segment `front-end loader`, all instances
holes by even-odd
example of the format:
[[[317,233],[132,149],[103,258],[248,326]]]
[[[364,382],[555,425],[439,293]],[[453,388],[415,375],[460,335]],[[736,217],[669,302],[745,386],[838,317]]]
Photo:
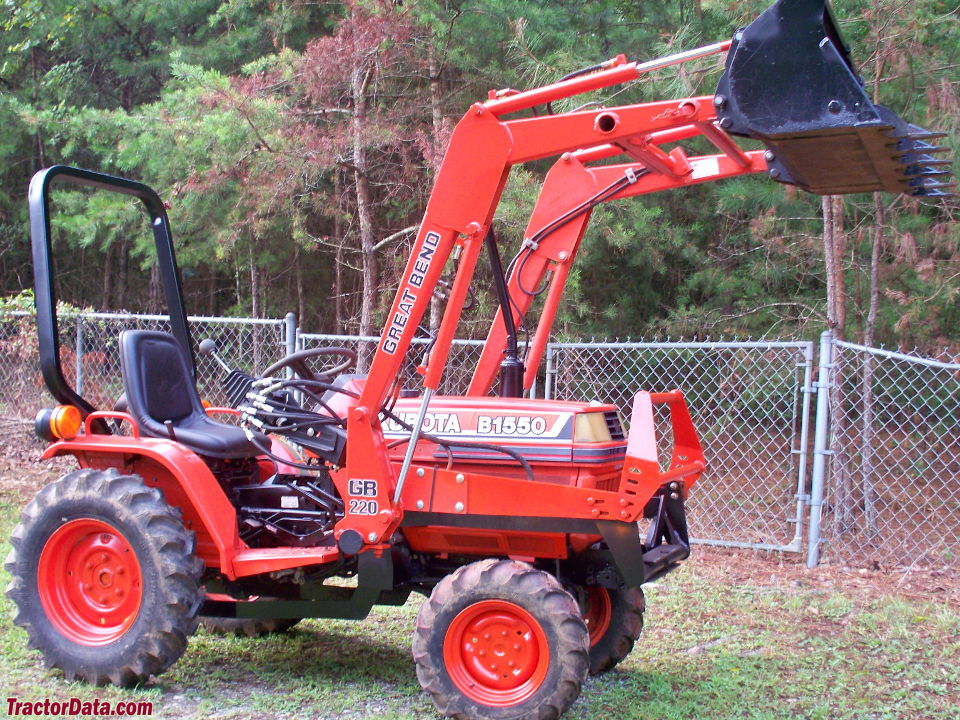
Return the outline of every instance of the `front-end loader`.
[[[374,605],[402,605],[412,591],[425,594],[412,639],[418,678],[442,714],[463,719],[557,718],[575,701],[587,674],[608,671],[627,655],[640,634],[645,609],[642,585],[671,571],[690,554],[684,504],[704,466],[703,452],[681,392],[636,392],[628,433],[615,405],[533,399],[529,394],[568,273],[593,208],[602,202],[755,172],[819,194],[886,190],[935,199],[949,192],[933,137],[867,97],[824,0],[779,0],[731,40],[641,64],[619,56],[551,85],[524,91],[500,90],[470,107],[455,129],[368,372],[349,373],[357,354],[345,348],[308,350],[289,355],[256,378],[227,367],[224,387],[232,407],[206,408],[197,393],[195,357],[166,212],[158,195],[140,183],[59,165],[38,173],[31,184],[30,201],[40,358],[44,379],[58,406],[37,416],[37,432],[51,442],[43,457],[73,455],[80,468],[42,489],[23,511],[7,562],[17,620],[47,663],[71,679],[125,685],[143,683],[178,660],[200,617],[253,622],[274,630],[311,617],[363,619]],[[169,312],[170,332],[127,330],[118,337],[124,393],[113,408],[98,409],[68,384],[61,368],[51,254],[49,192],[55,180],[137,197],[150,217]],[[726,68],[714,95],[552,113],[551,102],[630,81],[650,70],[726,52]],[[466,398],[436,395],[474,270],[486,251],[500,307]],[[557,156],[547,176],[520,250],[505,272],[491,225],[511,166]],[[397,378],[434,291],[453,255],[457,260],[442,322],[421,365],[423,394],[409,398]],[[541,318],[523,358],[516,335],[539,292],[546,292]],[[673,429],[669,452],[658,446],[653,416],[656,405],[668,405]],[[701,137],[716,151],[691,157],[680,142]],[[759,140],[762,149],[742,149],[740,138]]]

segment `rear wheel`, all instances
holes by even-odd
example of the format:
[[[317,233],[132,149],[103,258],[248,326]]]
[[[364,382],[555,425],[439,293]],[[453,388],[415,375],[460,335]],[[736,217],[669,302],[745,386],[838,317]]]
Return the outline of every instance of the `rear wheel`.
[[[28,632],[30,644],[42,652],[46,665],[61,669],[67,678],[98,684],[133,685],[165,670],[183,654],[189,636],[196,628],[196,614],[200,600],[199,578],[204,567],[194,554],[194,536],[183,527],[179,510],[169,507],[157,489],[147,487],[139,477],[111,470],[79,470],[43,488],[22,512],[20,522],[11,536],[12,550],[5,565],[12,578],[7,594],[18,607],[14,621]]]
[[[463,720],[551,720],[558,717],[575,701],[589,669],[588,634],[575,602],[554,577],[521,562],[491,559],[464,566],[438,583],[418,614],[413,646],[418,678],[442,714]]]
[[[643,628],[643,615],[645,608],[644,593],[639,589],[611,589],[596,585],[576,587],[575,593],[589,631],[590,645],[590,673],[595,675],[610,671],[630,653]]]

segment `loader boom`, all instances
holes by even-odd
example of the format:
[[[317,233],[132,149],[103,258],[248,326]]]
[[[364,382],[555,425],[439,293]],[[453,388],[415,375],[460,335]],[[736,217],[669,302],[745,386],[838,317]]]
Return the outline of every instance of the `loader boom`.
[[[342,526],[355,528],[372,542],[395,530],[403,513],[398,504],[430,399],[438,387],[471,280],[511,166],[560,155],[543,188],[507,288],[519,323],[533,300],[526,290],[539,285],[549,268],[554,271],[522,384],[529,389],[547,339],[567,274],[593,205],[608,200],[767,170],[774,179],[820,193],[889,189],[930,197],[943,196],[945,185],[932,179],[936,148],[925,141],[931,136],[883,108],[874,107],[862,91],[824,0],[780,0],[730,41],[644,63],[629,62],[621,55],[600,64],[601,69],[528,91],[493,90],[486,102],[474,104],[455,127],[359,401],[348,417],[348,465],[352,477],[380,477],[377,500],[386,510],[377,519],[345,517]],[[397,475],[386,461],[378,412],[390,393],[437,283],[455,247],[460,256],[443,317],[431,350],[421,365],[425,389],[406,456]],[[509,117],[521,111],[633,80],[651,70],[729,51],[720,94],[519,118]],[[468,394],[483,395],[491,388],[507,337],[501,307]],[[771,129],[771,108],[757,88],[774,88],[791,120],[786,133]],[[665,152],[664,145],[695,137],[703,137],[719,150],[717,155],[689,158],[680,146]],[[797,53],[806,53],[807,73],[785,84],[781,75],[797,65]],[[585,163],[622,154],[629,156],[630,164],[586,168]],[[766,142],[766,151],[742,150],[732,133]],[[838,156],[836,162],[816,157],[817,143]],[[751,61],[750,50],[760,47],[765,55],[763,66]],[[841,97],[856,99],[856,116],[849,116]],[[802,30],[800,40],[793,37],[790,22]]]

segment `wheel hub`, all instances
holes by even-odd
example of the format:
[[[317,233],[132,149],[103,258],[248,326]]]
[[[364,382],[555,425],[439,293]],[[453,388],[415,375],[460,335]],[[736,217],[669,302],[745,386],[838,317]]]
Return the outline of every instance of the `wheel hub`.
[[[547,641],[540,624],[523,608],[513,603],[497,600],[486,600],[475,603],[461,611],[453,620],[444,640],[444,657],[446,666],[454,682],[469,699],[491,706],[507,706],[519,703],[531,696],[541,685],[546,675],[549,664],[549,651]]]
[[[142,584],[140,567],[134,551],[122,534],[104,522],[89,518],[71,521],[58,528],[45,543],[38,563],[38,585],[41,604],[54,627],[71,641],[82,645],[95,646],[110,643],[124,634],[135,621],[141,604]]]
[[[606,588],[599,586],[588,586],[585,590],[583,617],[589,633],[590,647],[595,646],[609,629],[612,615],[612,604],[610,595]]]

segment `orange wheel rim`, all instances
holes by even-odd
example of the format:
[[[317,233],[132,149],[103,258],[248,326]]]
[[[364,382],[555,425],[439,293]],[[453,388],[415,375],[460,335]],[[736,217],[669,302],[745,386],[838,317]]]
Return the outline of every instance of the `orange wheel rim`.
[[[138,615],[142,598],[142,574],[136,555],[127,540],[111,525],[95,519],[85,518],[70,521],[59,528],[48,538],[41,552],[38,565],[38,587],[40,602],[51,624],[70,641],[84,646],[102,646],[117,640],[132,626]]]
[[[540,623],[527,611],[515,603],[499,600],[484,600],[468,606],[455,617],[446,634],[443,646],[444,663],[453,682],[467,698],[481,704],[494,707],[507,707],[521,703],[531,697],[542,685],[549,669],[549,644]]]
[[[599,586],[588,586],[586,590],[586,608],[584,612],[584,620],[589,632],[590,647],[595,646],[609,629],[612,615],[612,604],[609,592],[606,588]]]

